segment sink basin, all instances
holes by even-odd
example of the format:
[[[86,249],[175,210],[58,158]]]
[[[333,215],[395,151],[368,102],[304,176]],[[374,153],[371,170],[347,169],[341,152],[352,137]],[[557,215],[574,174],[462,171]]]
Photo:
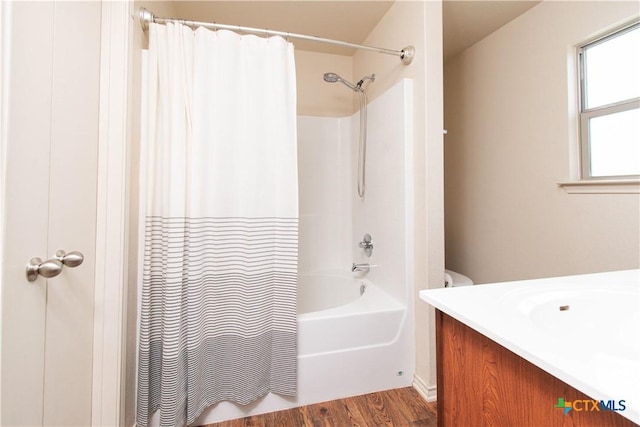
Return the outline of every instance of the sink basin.
[[[612,346],[617,347],[614,353],[627,355],[632,359],[640,359],[640,343],[637,339],[640,334],[640,314],[639,293],[612,285],[605,288],[555,284],[556,285],[540,285],[507,293],[501,299],[500,306],[506,311],[522,316],[536,328],[563,341],[562,338],[571,334],[573,343],[577,342],[581,344],[576,350],[583,351],[587,347],[600,353],[608,353]]]

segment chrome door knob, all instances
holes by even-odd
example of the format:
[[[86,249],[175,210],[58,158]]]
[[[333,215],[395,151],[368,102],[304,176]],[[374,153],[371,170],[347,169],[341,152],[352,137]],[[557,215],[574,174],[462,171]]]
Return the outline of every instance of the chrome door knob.
[[[51,259],[53,260],[48,260],[40,264],[38,270],[38,274],[46,278],[50,278],[54,277],[58,275],[62,272],[63,266],[59,261]]]
[[[51,278],[60,274],[64,266],[71,268],[77,267],[83,263],[84,259],[83,254],[77,251],[74,251],[67,254],[64,250],[58,250],[53,258],[43,262],[41,258],[38,257],[32,258],[26,266],[26,276],[28,281],[31,282],[35,281],[39,275],[40,275],[46,278]]]
[[[43,262],[41,258],[35,257],[30,260],[26,267],[26,276],[28,281],[32,282],[36,280],[39,274],[40,275],[46,278],[51,278],[56,276],[60,274],[64,265],[60,261],[53,259]]]
[[[72,268],[78,266],[82,264],[84,260],[83,254],[77,251],[73,251],[66,254],[64,250],[58,250],[54,258],[60,261],[65,266]]]

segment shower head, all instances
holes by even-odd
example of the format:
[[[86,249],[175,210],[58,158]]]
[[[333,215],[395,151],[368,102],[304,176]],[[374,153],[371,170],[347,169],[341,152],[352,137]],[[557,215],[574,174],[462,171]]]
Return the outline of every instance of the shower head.
[[[335,73],[329,72],[330,73],[325,73],[323,77],[325,81],[330,83],[334,83],[342,79],[341,78],[341,77]]]
[[[337,74],[332,72],[328,72],[330,73],[325,73],[323,77],[325,81],[331,83],[340,82],[342,83],[351,89],[355,91],[358,91],[358,87],[357,87],[351,83],[345,80]]]

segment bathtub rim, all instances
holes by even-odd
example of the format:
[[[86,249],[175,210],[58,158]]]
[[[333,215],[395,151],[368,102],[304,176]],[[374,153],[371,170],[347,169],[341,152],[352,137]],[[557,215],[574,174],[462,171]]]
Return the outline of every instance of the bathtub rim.
[[[318,272],[311,275],[338,276],[342,278],[349,278],[355,281],[363,282],[366,286],[365,293],[354,300],[344,304],[326,309],[303,313],[298,314],[298,321],[301,321],[334,317],[347,317],[357,313],[365,313],[403,309],[408,307],[386,292],[369,279],[364,277],[350,277],[343,273],[327,274]],[[384,303],[374,305],[370,304],[375,297],[374,304],[384,302]],[[355,307],[356,312],[352,311]]]

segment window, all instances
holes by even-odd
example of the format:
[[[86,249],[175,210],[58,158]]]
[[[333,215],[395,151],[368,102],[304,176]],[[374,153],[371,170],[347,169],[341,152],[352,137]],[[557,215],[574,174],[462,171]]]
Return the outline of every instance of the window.
[[[580,64],[580,128],[582,179],[615,179],[640,177],[640,23],[634,24],[605,35],[578,48]]]

